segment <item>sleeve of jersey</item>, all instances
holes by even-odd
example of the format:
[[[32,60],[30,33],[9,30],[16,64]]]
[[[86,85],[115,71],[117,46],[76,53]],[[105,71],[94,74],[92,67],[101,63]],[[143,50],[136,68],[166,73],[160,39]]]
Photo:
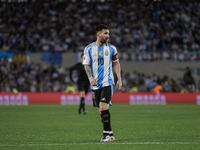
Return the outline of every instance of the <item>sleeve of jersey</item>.
[[[84,50],[84,57],[83,64],[90,65],[90,59],[89,55],[88,50],[86,47]]]
[[[112,57],[112,61],[115,62],[119,60],[117,55],[118,53],[117,54],[117,49],[115,47],[114,51],[114,55]]]

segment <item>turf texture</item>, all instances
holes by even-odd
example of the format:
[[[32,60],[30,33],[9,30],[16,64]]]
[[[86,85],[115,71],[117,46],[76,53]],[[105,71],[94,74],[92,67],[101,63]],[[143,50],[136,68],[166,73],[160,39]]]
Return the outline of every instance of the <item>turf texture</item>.
[[[176,104],[172,105],[138,105],[118,104],[114,104],[110,107],[111,119],[111,123],[116,140],[112,142],[100,143],[103,131],[103,128],[98,110],[91,105],[85,105],[88,112],[86,115],[78,115],[78,105],[38,105],[16,106],[0,106],[0,149],[4,150],[87,150],[155,150],[200,150],[200,105],[180,105]]]

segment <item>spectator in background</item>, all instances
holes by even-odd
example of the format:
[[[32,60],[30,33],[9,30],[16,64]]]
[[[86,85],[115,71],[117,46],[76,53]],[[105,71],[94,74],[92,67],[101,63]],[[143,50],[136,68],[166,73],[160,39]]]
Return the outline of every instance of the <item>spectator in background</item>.
[[[76,92],[75,88],[72,86],[70,85],[69,84],[65,90],[65,93],[71,93],[75,94]],[[77,112],[80,114],[81,114],[79,111]]]
[[[195,92],[196,90],[196,85],[193,77],[191,71],[189,67],[186,67],[184,71],[184,78],[183,76],[186,88],[189,92]]]
[[[198,82],[198,87],[197,92],[200,92],[200,78]]]
[[[138,90],[137,86],[136,86],[132,85],[134,86],[130,89],[130,93],[137,93],[138,91]]]
[[[156,83],[158,84],[154,87],[154,91],[156,94],[160,94],[160,93],[162,90],[163,89],[160,83]]]

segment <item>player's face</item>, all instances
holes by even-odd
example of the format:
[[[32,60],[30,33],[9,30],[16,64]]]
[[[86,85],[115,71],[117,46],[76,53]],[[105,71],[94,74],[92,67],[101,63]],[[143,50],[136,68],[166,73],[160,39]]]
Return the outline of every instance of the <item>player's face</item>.
[[[99,36],[100,38],[100,42],[103,44],[107,43],[109,39],[109,30],[108,29],[104,29],[100,32]]]

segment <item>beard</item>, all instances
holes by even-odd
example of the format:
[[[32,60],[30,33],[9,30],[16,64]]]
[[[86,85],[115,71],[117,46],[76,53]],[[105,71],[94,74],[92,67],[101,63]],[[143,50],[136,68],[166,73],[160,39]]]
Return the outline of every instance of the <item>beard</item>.
[[[100,42],[103,44],[107,43],[109,39],[107,38],[103,39],[102,38]]]

